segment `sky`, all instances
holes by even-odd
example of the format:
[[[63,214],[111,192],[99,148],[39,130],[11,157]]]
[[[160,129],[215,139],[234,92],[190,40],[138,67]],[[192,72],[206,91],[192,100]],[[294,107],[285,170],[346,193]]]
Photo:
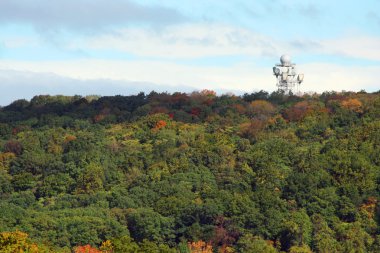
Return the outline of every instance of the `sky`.
[[[87,0],[0,0],[0,105],[6,105],[17,99],[29,99],[38,94],[89,95],[124,95],[135,94],[141,91],[148,93],[152,90],[160,92],[190,92],[195,90],[212,89],[220,94],[231,92],[238,94],[263,90],[276,91],[276,81],[271,70],[282,54],[290,55],[298,70],[306,75],[301,87],[302,92],[345,91],[365,90],[371,92],[380,90],[380,0],[320,0],[316,1],[298,0]]]

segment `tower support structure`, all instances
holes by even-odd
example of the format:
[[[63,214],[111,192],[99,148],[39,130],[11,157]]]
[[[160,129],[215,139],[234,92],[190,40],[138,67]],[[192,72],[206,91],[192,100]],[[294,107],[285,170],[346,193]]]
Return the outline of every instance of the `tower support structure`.
[[[296,64],[292,63],[291,60],[290,56],[286,55],[282,55],[280,59],[280,64],[276,64],[273,68],[273,73],[277,79],[277,86],[279,91],[283,91],[285,94],[289,94],[290,92],[294,93],[298,93],[300,92],[299,87],[302,82],[303,82],[304,78],[304,74],[298,73],[296,68]]]

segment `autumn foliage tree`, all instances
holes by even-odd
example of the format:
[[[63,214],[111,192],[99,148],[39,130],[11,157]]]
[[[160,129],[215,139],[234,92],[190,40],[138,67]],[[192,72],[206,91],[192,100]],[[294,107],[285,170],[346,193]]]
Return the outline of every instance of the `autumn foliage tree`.
[[[74,253],[103,253],[103,252],[99,250],[96,248],[95,248],[88,244],[89,245],[79,246],[75,247],[74,249]]]
[[[276,109],[275,108],[270,102],[263,100],[255,100],[250,103],[250,108],[252,112],[253,116],[261,118],[265,118],[270,116],[274,114]]]
[[[358,113],[362,112],[362,104],[359,99],[354,98],[351,98],[341,101],[341,105],[342,107],[347,109]]]
[[[8,170],[10,165],[10,162],[16,157],[14,153],[8,152],[4,153],[0,153],[0,170]]]
[[[190,251],[190,253],[213,253],[213,248],[211,244],[203,241],[201,240],[200,240],[196,242],[190,242],[188,243],[188,247]]]
[[[28,234],[23,232],[17,231],[13,232],[1,232],[0,235],[0,252],[5,253],[18,253],[25,252],[32,253],[49,252],[45,249],[39,248],[37,244],[31,243],[28,238]]]
[[[66,253],[70,252],[135,253],[291,253],[309,252],[322,253],[359,252],[380,253],[379,197],[380,193],[380,93],[331,92],[298,96],[277,92],[269,93],[262,91],[241,96],[230,94],[218,96],[212,91],[205,90],[192,93],[156,93],[95,98],[52,96],[37,96],[32,102],[22,101],[0,108],[0,252],[47,252]],[[8,232],[16,229],[27,232]]]
[[[18,141],[14,140],[9,140],[4,146],[4,151],[7,152],[14,153],[16,155],[20,155],[22,153],[23,149],[23,148],[22,144]]]

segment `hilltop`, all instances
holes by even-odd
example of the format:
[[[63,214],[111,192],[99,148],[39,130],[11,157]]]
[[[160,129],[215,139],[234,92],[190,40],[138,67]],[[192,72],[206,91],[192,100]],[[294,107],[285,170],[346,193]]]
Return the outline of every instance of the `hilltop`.
[[[155,252],[213,252],[299,252],[380,252],[379,200],[380,194],[380,93],[352,92],[327,92],[320,94],[297,96],[274,92],[270,94],[264,91],[236,96],[231,94],[218,96],[212,90],[190,93],[141,93],[131,96],[36,96],[30,100],[18,100],[0,109],[0,252],[11,252],[17,248],[37,252]]]

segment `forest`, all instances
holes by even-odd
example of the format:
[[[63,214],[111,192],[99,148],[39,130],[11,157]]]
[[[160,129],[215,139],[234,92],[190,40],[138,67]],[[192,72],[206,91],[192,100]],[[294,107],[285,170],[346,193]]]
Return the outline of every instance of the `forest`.
[[[261,91],[239,96],[231,94],[217,95],[212,89],[189,93],[143,93],[127,96],[35,96],[30,101],[22,99],[0,108],[0,252],[153,253],[289,253],[380,252],[380,92],[328,92],[298,96],[276,92]]]

